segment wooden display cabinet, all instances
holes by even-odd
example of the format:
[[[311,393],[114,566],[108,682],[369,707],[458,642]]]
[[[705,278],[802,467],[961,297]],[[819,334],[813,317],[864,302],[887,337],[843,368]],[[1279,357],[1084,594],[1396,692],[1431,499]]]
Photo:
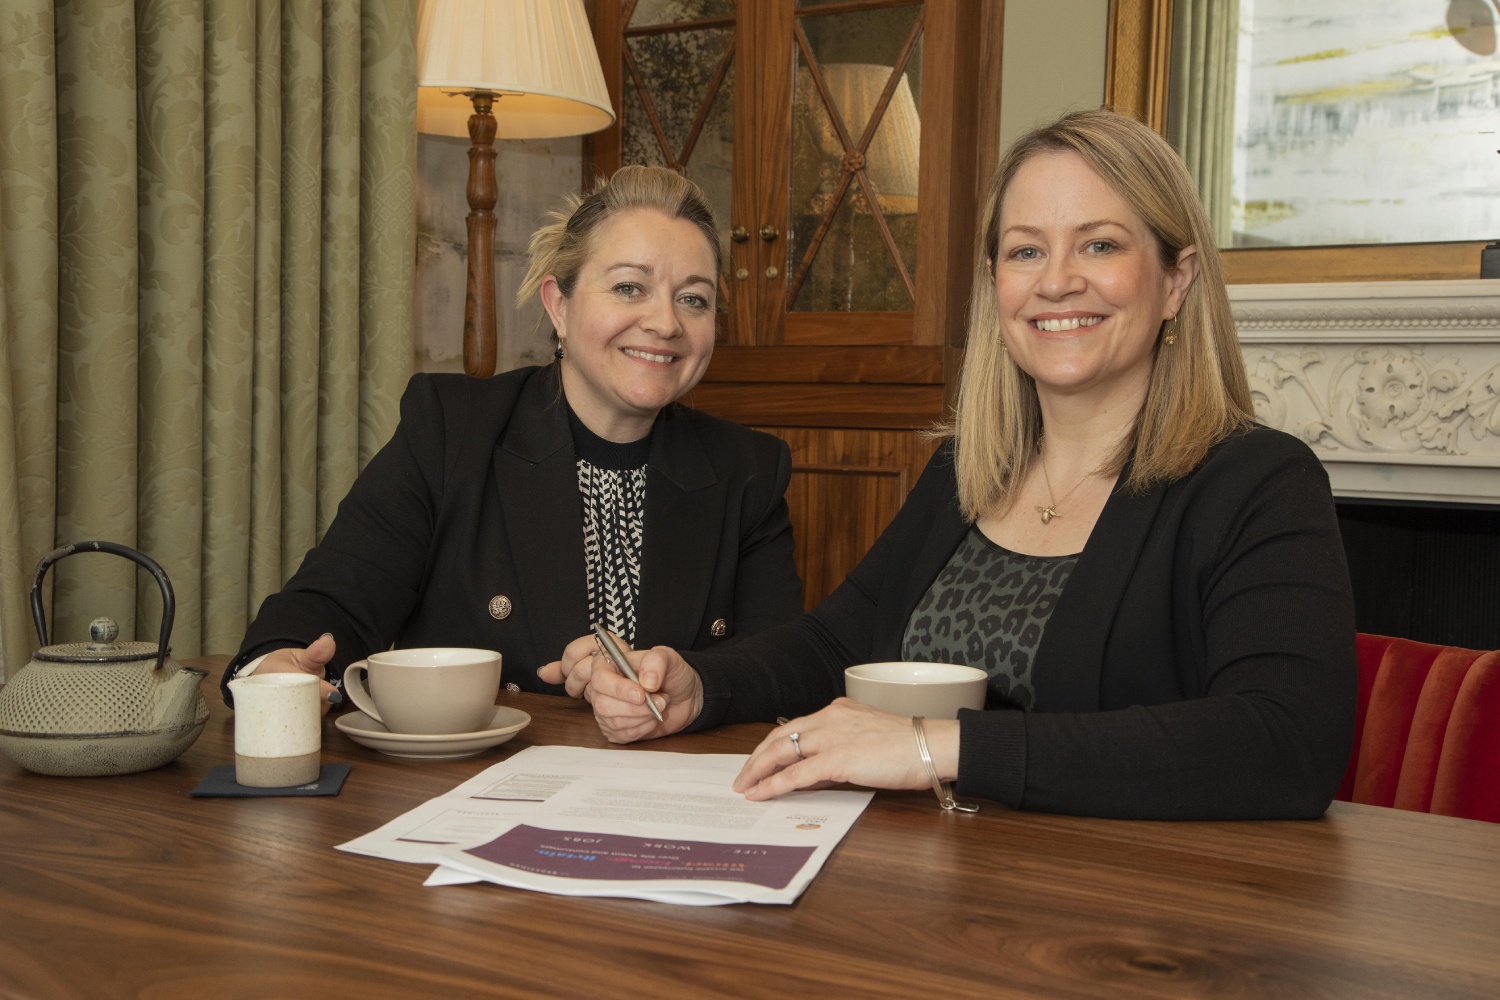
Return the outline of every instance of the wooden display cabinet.
[[[653,163],[679,170],[704,187],[727,229],[729,268],[721,278],[719,345],[706,376],[687,403],[778,435],[790,444],[795,468],[789,497],[809,607],[837,584],[890,521],[936,445],[928,432],[944,415],[945,395],[954,377],[973,272],[973,244],[979,194],[997,156],[1002,4],[964,0],[594,0],[589,11],[618,123],[586,141],[586,170],[604,176],[624,163]]]

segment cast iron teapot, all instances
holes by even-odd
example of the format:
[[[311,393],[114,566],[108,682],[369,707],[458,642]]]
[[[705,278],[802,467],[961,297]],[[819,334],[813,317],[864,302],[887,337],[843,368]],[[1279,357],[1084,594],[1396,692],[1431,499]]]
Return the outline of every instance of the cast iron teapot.
[[[41,645],[31,662],[11,679],[0,693],[0,747],[22,767],[44,774],[82,776],[122,774],[155,768],[176,759],[199,736],[210,714],[199,686],[207,671],[182,666],[168,657],[168,642],[175,614],[175,598],[167,575],[155,561],[130,547],[111,542],[89,541],[63,546],[43,556],[35,572],[29,601]],[[41,584],[50,565],[67,556],[88,551],[112,553],[132,560],[153,574],[162,591],[163,609],[159,642],[117,641],[118,627],[108,618],[95,619],[90,628],[91,641],[48,645]]]

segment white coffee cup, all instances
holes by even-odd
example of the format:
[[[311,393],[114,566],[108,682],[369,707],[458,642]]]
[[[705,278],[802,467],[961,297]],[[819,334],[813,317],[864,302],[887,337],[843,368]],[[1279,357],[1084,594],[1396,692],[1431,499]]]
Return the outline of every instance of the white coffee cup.
[[[238,678],[229,682],[235,710],[234,736],[237,784],[251,787],[289,787],[307,784],[318,779],[321,766],[321,695],[319,678],[307,673],[272,673]]]
[[[430,735],[470,733],[482,730],[493,719],[501,675],[501,654],[493,650],[453,647],[434,647],[391,650],[374,654],[345,668],[344,691],[360,710],[393,733]]]
[[[989,677],[983,669],[954,664],[917,662],[881,662],[851,666],[845,670],[845,688],[847,696],[854,700],[878,709],[903,715],[915,715],[936,719],[955,719],[960,708],[983,709]]]

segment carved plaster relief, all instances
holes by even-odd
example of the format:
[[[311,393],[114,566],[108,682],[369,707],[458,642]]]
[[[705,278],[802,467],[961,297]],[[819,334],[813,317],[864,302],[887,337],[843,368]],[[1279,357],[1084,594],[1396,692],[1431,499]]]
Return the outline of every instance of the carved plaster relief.
[[[1230,288],[1231,299],[1258,418],[1305,440],[1324,462],[1338,496],[1500,503],[1500,282],[1476,280],[1240,286]]]

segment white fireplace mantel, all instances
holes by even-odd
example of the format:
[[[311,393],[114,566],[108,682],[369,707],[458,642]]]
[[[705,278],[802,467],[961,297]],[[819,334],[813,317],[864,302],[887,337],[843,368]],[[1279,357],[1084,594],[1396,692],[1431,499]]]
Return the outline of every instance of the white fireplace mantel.
[[[1500,504],[1500,280],[1474,280],[1236,285],[1228,290],[1259,419],[1306,440],[1322,460],[1338,497]]]

